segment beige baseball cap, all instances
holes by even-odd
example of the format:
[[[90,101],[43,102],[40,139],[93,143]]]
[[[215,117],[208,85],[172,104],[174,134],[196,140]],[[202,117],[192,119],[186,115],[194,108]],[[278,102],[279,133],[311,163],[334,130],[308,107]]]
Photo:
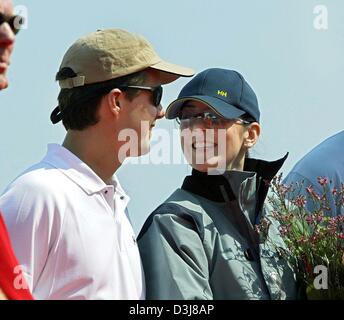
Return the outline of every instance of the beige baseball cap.
[[[63,68],[71,68],[77,75],[76,77],[59,81],[59,85],[63,89],[83,86],[89,84],[101,82],[131,74],[149,68],[155,69],[163,72],[164,76],[161,77],[162,85],[171,82],[182,76],[187,77],[193,76],[195,72],[189,68],[180,66],[164,61],[159,57],[150,43],[141,36],[119,29],[108,29],[98,31],[87,35],[76,41],[67,51],[60,66],[60,70]]]

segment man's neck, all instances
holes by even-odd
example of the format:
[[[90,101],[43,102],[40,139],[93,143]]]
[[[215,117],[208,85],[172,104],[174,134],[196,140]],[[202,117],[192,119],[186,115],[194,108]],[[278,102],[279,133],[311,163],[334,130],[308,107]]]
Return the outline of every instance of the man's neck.
[[[115,145],[107,146],[101,143],[106,140],[83,131],[72,131],[68,131],[68,132],[63,143],[63,146],[75,155],[86,164],[107,184],[111,181],[114,174],[119,168],[121,164],[118,159],[118,153]]]

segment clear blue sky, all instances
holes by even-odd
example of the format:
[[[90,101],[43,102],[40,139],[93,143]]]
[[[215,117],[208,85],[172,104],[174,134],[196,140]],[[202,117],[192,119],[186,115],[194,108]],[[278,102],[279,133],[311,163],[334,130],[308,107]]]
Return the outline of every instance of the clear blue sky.
[[[54,126],[49,121],[50,112],[56,105],[56,98],[59,90],[54,78],[64,52],[80,36],[102,28],[118,27],[141,34],[151,41],[160,55],[166,60],[191,67],[198,71],[211,67],[221,67],[239,70],[256,91],[261,106],[263,131],[260,141],[253,152],[253,156],[273,161],[290,151],[290,155],[282,171],[287,173],[299,158],[322,140],[344,128],[343,78],[344,72],[344,1],[340,0],[240,0],[185,0],[163,1],[154,0],[98,1],[66,0],[54,1],[24,0],[14,2],[15,5],[24,5],[28,10],[28,28],[20,33],[18,37],[9,76],[11,88],[0,93],[0,146],[0,190],[28,166],[40,160],[45,153],[47,143],[62,142],[65,133],[62,125]],[[138,230],[148,214],[181,184],[184,176],[190,172],[188,165],[136,165],[126,164],[118,172],[121,183],[131,197],[129,208],[134,227]],[[316,30],[312,24],[317,15],[313,13],[314,7],[321,4],[328,8],[328,30]],[[176,97],[186,80],[179,80],[165,88],[164,106]],[[173,130],[174,124],[163,119],[157,127]]]

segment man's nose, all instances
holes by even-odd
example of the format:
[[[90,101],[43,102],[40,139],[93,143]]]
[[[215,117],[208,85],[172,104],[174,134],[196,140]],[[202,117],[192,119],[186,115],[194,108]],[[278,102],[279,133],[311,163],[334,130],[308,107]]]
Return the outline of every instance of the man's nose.
[[[156,119],[160,119],[164,117],[165,116],[165,112],[162,107],[161,104],[157,107],[157,112]]]
[[[203,120],[196,119],[196,121],[191,121],[190,125],[190,129],[193,131],[204,131],[208,129],[211,129],[211,126]]]
[[[14,33],[7,22],[5,22],[0,25],[0,46],[3,47],[13,45],[15,41],[15,35]]]

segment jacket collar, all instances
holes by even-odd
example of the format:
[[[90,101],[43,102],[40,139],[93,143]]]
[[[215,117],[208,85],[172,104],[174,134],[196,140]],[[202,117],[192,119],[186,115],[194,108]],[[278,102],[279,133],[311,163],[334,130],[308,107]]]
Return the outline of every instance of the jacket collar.
[[[272,162],[255,159],[245,159],[244,171],[228,171],[221,175],[210,175],[194,170],[192,171],[192,175],[186,177],[181,188],[215,202],[227,202],[235,200],[242,202],[251,202],[253,196],[255,198],[257,213],[261,210],[269,189],[269,183],[280,169],[289,155],[287,154],[282,158]]]

